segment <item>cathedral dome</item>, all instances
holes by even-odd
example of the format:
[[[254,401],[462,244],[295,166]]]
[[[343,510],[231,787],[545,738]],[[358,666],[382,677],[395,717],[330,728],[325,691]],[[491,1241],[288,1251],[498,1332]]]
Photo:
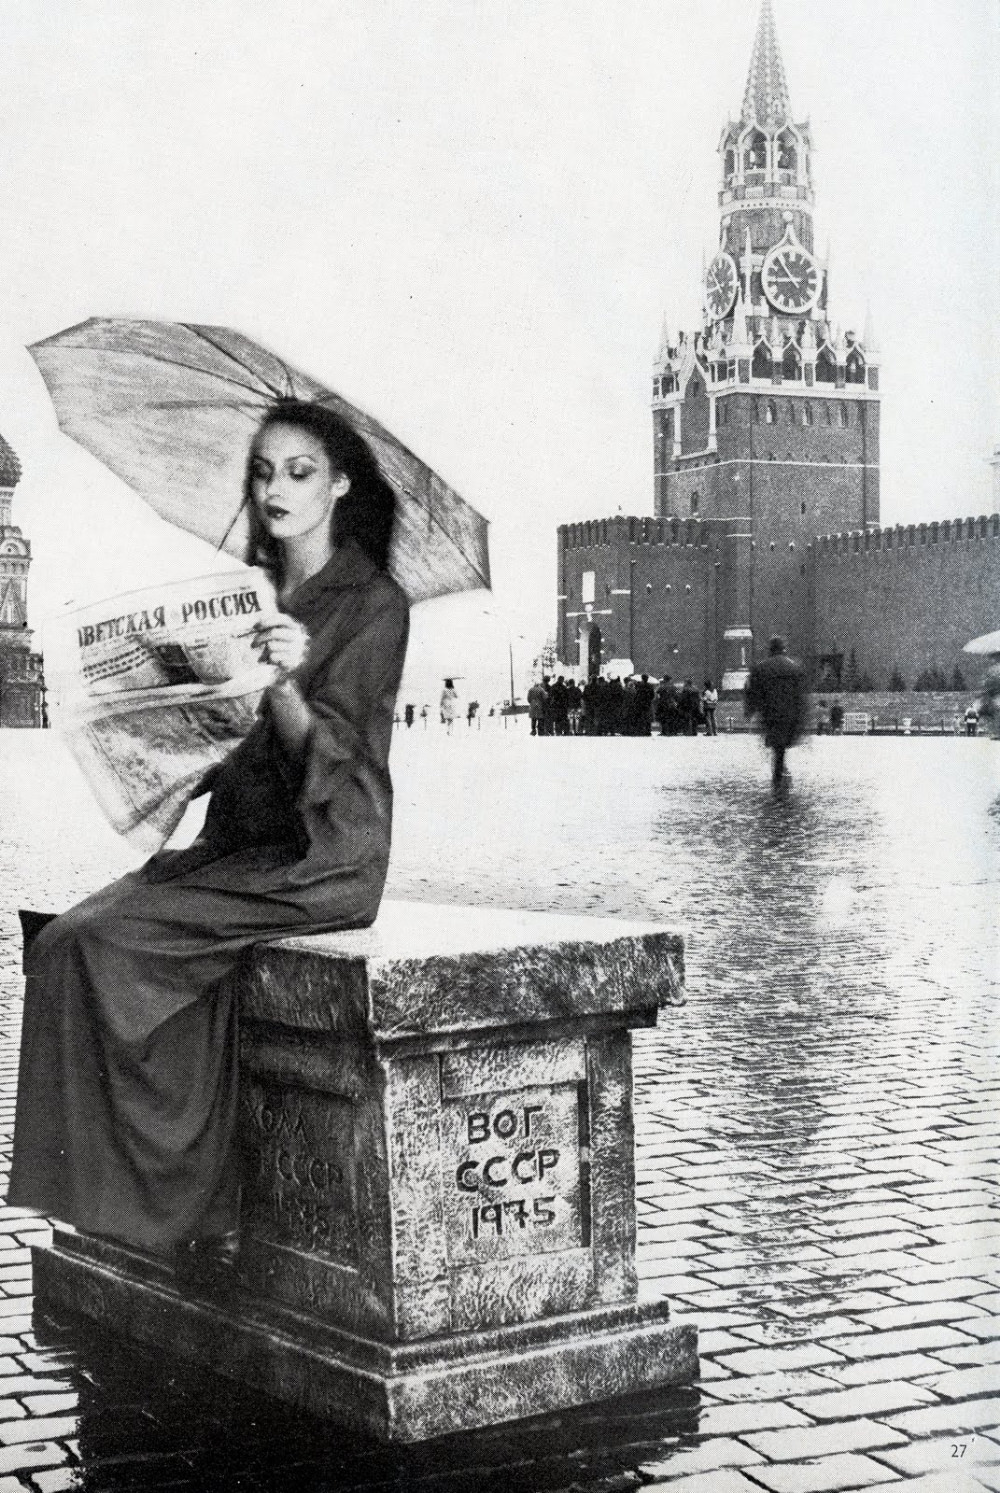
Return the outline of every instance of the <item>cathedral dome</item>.
[[[21,476],[21,468],[19,460],[16,454],[5,439],[0,434],[0,488],[13,488],[18,482]]]

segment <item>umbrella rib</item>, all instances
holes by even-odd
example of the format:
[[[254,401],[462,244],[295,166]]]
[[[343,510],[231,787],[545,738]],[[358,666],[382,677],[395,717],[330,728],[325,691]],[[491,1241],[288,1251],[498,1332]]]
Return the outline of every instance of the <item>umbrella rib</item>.
[[[472,561],[446,527],[434,514],[429,506],[425,506],[420,498],[411,489],[403,487],[403,493],[425,511],[429,523],[433,524],[437,532],[445,537],[462,560],[487,584],[479,565]]]
[[[245,373],[251,372],[246,365],[233,353],[207,335],[206,331],[201,327],[193,324],[181,323],[192,335],[200,339],[232,362],[238,368]],[[281,399],[281,393],[274,385],[258,372],[255,376],[259,378],[274,398]],[[235,379],[228,380],[237,383],[239,387],[251,388]],[[226,375],[216,375],[222,377]]]
[[[190,364],[175,358],[165,357],[159,354],[154,354],[155,361],[171,366],[228,383],[253,395],[259,400],[263,397],[261,391],[250,384],[213,369]],[[261,382],[266,383],[262,378]]]
[[[248,501],[248,496],[244,495],[222,537],[215,547],[215,553],[220,552],[223,548],[237,522],[247,505]]]

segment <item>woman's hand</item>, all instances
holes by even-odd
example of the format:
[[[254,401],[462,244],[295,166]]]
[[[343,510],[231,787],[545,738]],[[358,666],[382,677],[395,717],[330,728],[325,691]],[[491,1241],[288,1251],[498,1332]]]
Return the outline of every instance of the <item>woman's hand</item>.
[[[261,662],[273,664],[285,675],[300,665],[305,658],[309,643],[309,634],[302,624],[289,616],[280,616],[274,622],[258,624],[252,644],[259,654]]]

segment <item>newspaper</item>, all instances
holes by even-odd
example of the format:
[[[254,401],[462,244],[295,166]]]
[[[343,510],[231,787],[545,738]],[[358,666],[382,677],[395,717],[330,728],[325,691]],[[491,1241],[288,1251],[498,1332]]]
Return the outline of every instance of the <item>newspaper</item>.
[[[279,615],[273,586],[263,570],[229,570],[187,581],[164,583],[74,611],[53,624],[45,643],[58,661],[52,713],[104,813],[116,831],[141,850],[157,850],[181,820],[193,791],[209,769],[225,758],[252,726],[261,693],[275,670],[261,663],[252,642],[256,628]]]

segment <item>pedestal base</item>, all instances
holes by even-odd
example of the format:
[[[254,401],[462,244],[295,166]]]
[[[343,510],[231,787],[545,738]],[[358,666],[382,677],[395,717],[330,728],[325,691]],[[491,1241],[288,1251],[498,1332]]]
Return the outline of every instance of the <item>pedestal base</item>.
[[[388,1345],[336,1330],[315,1319],[260,1300],[236,1288],[223,1300],[179,1294],[170,1268],[125,1248],[96,1239],[57,1231],[51,1249],[32,1249],[36,1304],[82,1314],[118,1334],[157,1344],[304,1409],[390,1441],[417,1441],[693,1380],[698,1372],[696,1329],[691,1324],[669,1325],[667,1303],[613,1306],[486,1331],[466,1332],[405,1345]]]

